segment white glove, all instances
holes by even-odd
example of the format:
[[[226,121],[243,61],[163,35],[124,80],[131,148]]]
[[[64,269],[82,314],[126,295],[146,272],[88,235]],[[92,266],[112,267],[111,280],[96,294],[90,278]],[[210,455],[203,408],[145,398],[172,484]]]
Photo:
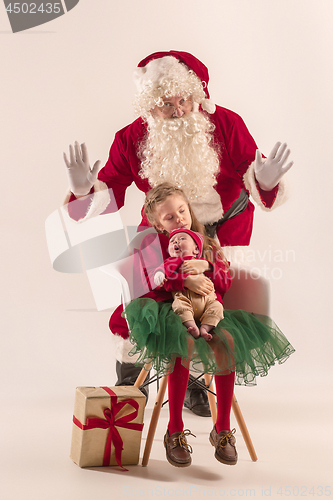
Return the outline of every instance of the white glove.
[[[83,196],[88,194],[96,181],[100,165],[100,161],[96,161],[92,169],[90,167],[87,148],[84,142],[80,147],[79,142],[75,141],[74,148],[71,144],[69,147],[69,154],[70,162],[64,152],[64,160],[67,168],[66,170],[68,175],[71,192],[76,196]]]
[[[154,278],[154,282],[156,286],[158,286],[162,285],[165,280],[165,274],[161,271],[159,271],[155,273]]]
[[[254,168],[255,176],[262,190],[268,191],[272,190],[279,182],[282,177],[292,166],[293,162],[288,163],[284,168],[284,165],[288,158],[290,153],[289,149],[286,150],[287,146],[287,143],[282,144],[278,141],[265,161],[263,161],[261,153],[258,149],[256,152],[255,163]]]

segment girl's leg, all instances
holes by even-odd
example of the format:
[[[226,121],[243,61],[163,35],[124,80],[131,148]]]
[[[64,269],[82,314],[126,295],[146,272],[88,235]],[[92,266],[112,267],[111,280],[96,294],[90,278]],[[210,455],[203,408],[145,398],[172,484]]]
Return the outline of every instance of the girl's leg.
[[[173,372],[169,374],[168,379],[169,416],[169,422],[168,426],[169,434],[170,435],[176,432],[182,432],[183,430],[182,410],[189,377],[189,369],[182,364],[180,356],[176,359]]]
[[[215,381],[217,400],[217,419],[216,424],[210,434],[210,442],[215,448],[215,457],[219,462],[230,465],[236,465],[238,457],[235,445],[236,441],[233,435],[234,431],[230,431],[230,416],[234,391],[235,373],[234,371],[229,372],[228,366],[232,366],[234,364],[233,355],[233,340],[229,333],[225,332],[231,352],[227,352],[226,347],[216,339],[212,346],[215,356],[216,361],[221,370],[220,374],[215,374]]]
[[[234,465],[237,463],[238,457],[237,451],[235,445],[236,441],[234,435],[235,430],[231,431],[230,428],[230,414],[234,387],[235,373],[231,372],[230,374],[224,375],[219,375],[215,376],[215,380],[217,399],[217,419],[216,424],[210,434],[210,442],[215,448],[215,458],[220,462],[229,465]]]
[[[235,372],[230,372],[229,374],[223,375],[215,375],[215,381],[217,401],[217,414],[216,429],[217,433],[224,431],[230,431],[230,416],[233,396],[234,390]]]
[[[191,446],[187,444],[186,436],[191,435],[189,430],[183,431],[182,409],[189,377],[189,371],[188,367],[182,365],[181,358],[178,357],[175,362],[174,370],[168,377],[169,410],[170,418],[167,431],[164,437],[164,444],[166,451],[166,457],[170,464],[177,467],[188,467],[191,463],[191,456],[192,450]]]
[[[217,400],[217,419],[216,426],[217,434],[221,431],[230,431],[230,417],[233,395],[234,391],[235,373],[234,371],[229,371],[234,364],[234,348],[232,336],[225,329],[224,332],[228,346],[228,350],[220,338],[214,337],[214,341],[211,342],[217,364],[222,369],[219,373],[215,375],[215,380]]]

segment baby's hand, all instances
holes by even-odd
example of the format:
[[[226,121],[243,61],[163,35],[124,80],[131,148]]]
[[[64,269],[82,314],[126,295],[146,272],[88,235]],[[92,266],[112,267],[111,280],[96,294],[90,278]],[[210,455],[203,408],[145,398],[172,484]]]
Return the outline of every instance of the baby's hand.
[[[199,259],[200,260],[194,259],[190,260],[186,260],[182,265],[182,273],[185,274],[201,274],[208,270],[209,268],[209,264],[207,260]]]
[[[154,282],[156,286],[160,286],[166,281],[165,276],[165,274],[161,271],[159,271],[155,273],[154,278]]]

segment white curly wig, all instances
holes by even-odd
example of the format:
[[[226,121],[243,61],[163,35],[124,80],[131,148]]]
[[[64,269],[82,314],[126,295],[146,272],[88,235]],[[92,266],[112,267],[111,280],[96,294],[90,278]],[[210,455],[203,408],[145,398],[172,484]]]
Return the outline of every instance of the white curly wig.
[[[163,102],[162,97],[181,96],[185,98],[191,97],[194,103],[201,104],[204,109],[211,113],[215,111],[215,106],[210,100],[206,99],[204,88],[205,83],[200,80],[194,71],[190,69],[181,61],[172,56],[167,56],[152,60],[146,66],[136,68],[134,75],[134,80],[138,91],[135,97],[134,106],[136,114],[147,120],[150,115],[150,111],[156,106],[162,106]]]

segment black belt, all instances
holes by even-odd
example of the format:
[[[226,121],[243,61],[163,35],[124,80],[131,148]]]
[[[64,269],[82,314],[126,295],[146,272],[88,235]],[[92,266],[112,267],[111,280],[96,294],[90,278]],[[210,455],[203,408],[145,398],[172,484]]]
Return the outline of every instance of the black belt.
[[[217,232],[218,227],[228,220],[245,211],[249,200],[249,196],[247,192],[243,189],[241,189],[240,195],[231,206],[223,215],[218,221],[209,224],[205,224],[206,233],[209,237],[214,238]]]

